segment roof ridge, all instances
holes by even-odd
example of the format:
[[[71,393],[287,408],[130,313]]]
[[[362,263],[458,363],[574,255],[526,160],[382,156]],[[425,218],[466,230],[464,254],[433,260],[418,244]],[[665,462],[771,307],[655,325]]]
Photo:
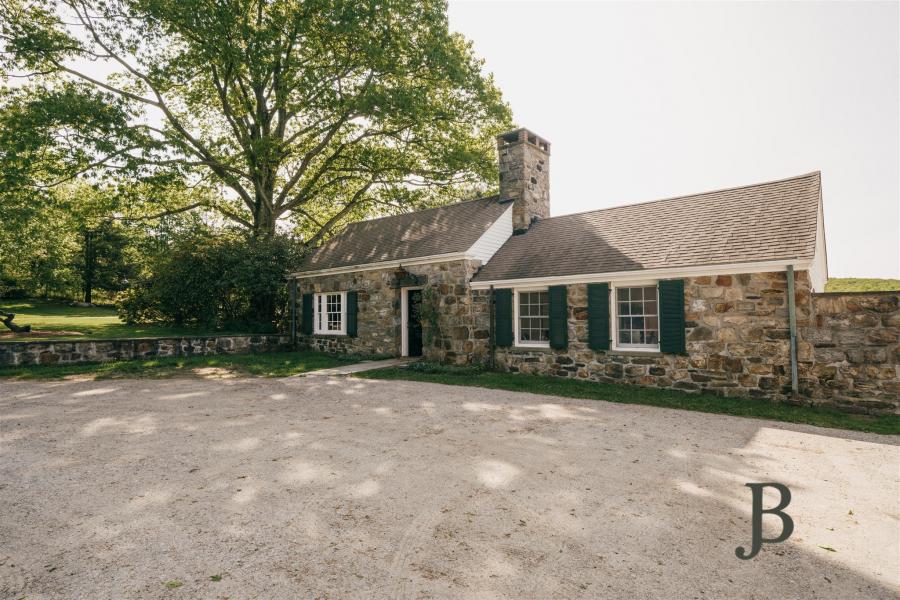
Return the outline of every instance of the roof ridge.
[[[401,216],[417,214],[439,209],[446,208],[483,200],[495,200],[499,199],[499,194],[493,194],[495,195],[477,197],[438,206],[430,207],[408,212],[400,213],[356,221],[355,221],[347,225],[355,225],[373,222]]]
[[[811,176],[817,175],[821,178],[821,171],[817,170],[800,175],[773,180],[768,181],[716,189],[701,192],[663,198],[648,200],[578,212],[541,219],[543,221],[579,216],[611,210],[684,199],[729,191],[746,189],[807,178]]]

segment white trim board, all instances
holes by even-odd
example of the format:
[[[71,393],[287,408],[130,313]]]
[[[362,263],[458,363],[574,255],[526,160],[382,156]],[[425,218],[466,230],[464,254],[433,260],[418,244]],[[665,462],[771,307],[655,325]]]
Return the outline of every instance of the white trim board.
[[[618,352],[627,352],[660,353],[659,339],[655,345],[637,345],[629,344],[623,345],[619,342],[618,313],[618,303],[617,290],[622,288],[641,287],[648,287],[653,286],[656,288],[657,320],[657,337],[661,335],[658,280],[646,280],[642,281],[621,281],[615,282],[610,286],[609,309],[610,318],[611,350]]]
[[[519,311],[519,299],[520,293],[533,291],[542,292],[548,292],[548,286],[541,286],[535,287],[530,287],[516,288],[512,294],[513,300],[513,325],[514,343],[512,347],[525,350],[539,348],[550,349],[550,342],[531,341],[525,342],[521,340],[521,327]],[[548,322],[549,320],[549,312],[548,314]]]
[[[347,325],[347,291],[330,291],[328,292],[318,292],[313,294],[313,334],[323,336],[342,336],[346,335]],[[341,318],[341,326],[340,330],[327,330],[327,297],[330,295],[336,295],[340,296],[341,310],[340,314]],[[325,321],[326,329],[320,329],[320,317],[325,314]],[[324,301],[326,310],[324,313],[320,311],[320,304]]]
[[[467,253],[484,264],[486,264],[506,241],[513,235],[513,223],[512,214],[513,208],[511,204],[508,209],[495,221],[469,249]]]
[[[491,287],[506,288],[515,288],[525,286],[558,285],[597,282],[620,282],[636,280],[660,279],[709,275],[724,275],[763,272],[776,272],[785,271],[788,265],[793,265],[796,270],[809,270],[812,261],[808,259],[798,260],[786,260],[710,265],[675,267],[630,271],[573,275],[486,281],[471,281],[470,285],[472,289],[487,289]]]

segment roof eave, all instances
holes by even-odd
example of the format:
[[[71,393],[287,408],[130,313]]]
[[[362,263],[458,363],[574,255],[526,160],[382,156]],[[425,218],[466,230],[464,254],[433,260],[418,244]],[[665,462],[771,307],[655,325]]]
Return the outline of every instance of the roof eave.
[[[682,266],[626,271],[510,279],[480,280],[470,282],[472,289],[487,289],[491,287],[512,287],[542,285],[562,285],[606,281],[612,282],[649,280],[654,279],[709,275],[728,275],[761,272],[772,272],[785,270],[788,265],[793,265],[796,270],[808,270],[813,260],[794,257],[774,260],[739,263],[730,263]]]
[[[456,252],[436,255],[406,258],[394,260],[342,266],[315,270],[294,272],[289,275],[289,279],[299,279],[354,272],[395,268],[402,266],[409,266],[473,259],[472,255],[467,252]]]

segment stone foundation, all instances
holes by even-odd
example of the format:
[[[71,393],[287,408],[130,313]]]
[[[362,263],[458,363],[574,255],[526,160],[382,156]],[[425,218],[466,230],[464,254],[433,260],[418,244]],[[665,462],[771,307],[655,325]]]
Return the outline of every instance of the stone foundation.
[[[232,354],[283,351],[291,349],[290,337],[282,335],[245,335],[238,336],[120,339],[85,341],[44,341],[0,343],[0,366],[11,366],[64,364],[199,355]]]

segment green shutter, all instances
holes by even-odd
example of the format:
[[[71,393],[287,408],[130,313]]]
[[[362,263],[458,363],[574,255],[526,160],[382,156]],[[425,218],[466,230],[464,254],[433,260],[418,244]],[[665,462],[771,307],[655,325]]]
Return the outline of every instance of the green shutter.
[[[512,301],[512,289],[494,289],[495,315],[495,345],[505,347],[512,346],[513,342]]]
[[[587,285],[588,305],[588,339],[589,347],[594,350],[610,350],[610,320],[609,287],[608,283],[592,283]]]
[[[313,330],[313,294],[310,293],[302,295],[302,308],[301,331],[303,334],[308,335],[312,334]]]
[[[357,328],[358,298],[358,295],[356,291],[349,291],[347,294],[347,314],[346,312],[347,321],[346,332],[349,337],[357,337],[358,333]]]
[[[568,334],[567,288],[565,285],[549,286],[549,327],[550,347],[558,349],[562,349],[567,348]]]
[[[684,303],[684,281],[680,279],[673,280],[662,280],[658,282],[659,296],[660,340],[660,350],[665,353],[684,353],[686,349]]]

